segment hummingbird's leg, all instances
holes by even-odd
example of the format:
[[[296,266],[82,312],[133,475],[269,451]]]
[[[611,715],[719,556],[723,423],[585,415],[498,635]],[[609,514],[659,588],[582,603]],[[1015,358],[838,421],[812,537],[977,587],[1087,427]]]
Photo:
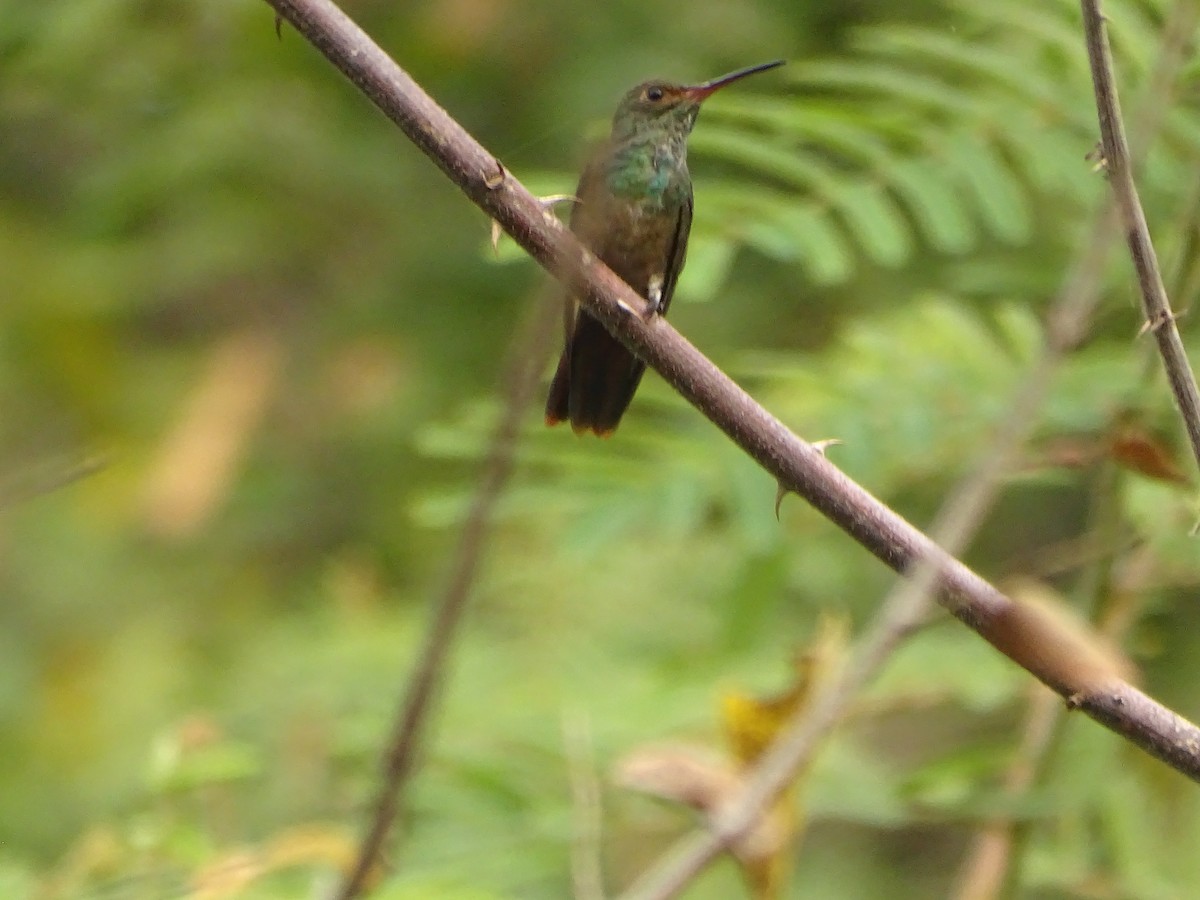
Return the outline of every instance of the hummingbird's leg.
[[[649,306],[647,314],[647,319],[651,318],[660,312],[662,304],[662,293],[664,278],[662,274],[655,274],[650,277],[647,290],[647,299],[649,302]]]

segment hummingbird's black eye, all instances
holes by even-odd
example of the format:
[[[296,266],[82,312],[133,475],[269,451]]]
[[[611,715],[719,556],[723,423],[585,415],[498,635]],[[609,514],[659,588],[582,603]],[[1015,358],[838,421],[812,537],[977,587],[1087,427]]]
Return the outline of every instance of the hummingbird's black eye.
[[[645,93],[646,99],[652,102],[660,101],[664,97],[664,92],[662,88],[655,86],[647,89]]]

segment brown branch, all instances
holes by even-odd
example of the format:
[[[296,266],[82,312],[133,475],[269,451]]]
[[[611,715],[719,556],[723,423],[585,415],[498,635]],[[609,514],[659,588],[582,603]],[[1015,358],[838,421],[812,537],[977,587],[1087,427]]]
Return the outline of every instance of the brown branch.
[[[787,489],[800,495],[889,566],[902,573],[924,558],[937,564],[939,601],[997,648],[1093,718],[1191,778],[1200,780],[1200,729],[1119,678],[1091,672],[1081,679],[1071,665],[1072,646],[1061,654],[1029,653],[1020,628],[1028,626],[1012,601],[863,489],[756,403],[660,317],[647,320],[632,311],[643,309],[644,301],[582,247],[508,172],[328,0],[267,0],[367,94],[457,185],[546,269],[572,281],[584,306]]]
[[[1131,255],[1137,274],[1147,328],[1153,333],[1198,466],[1200,462],[1200,394],[1175,322],[1134,180],[1115,82],[1109,43],[1099,0],[1081,0],[1084,33],[1094,86],[1105,167],[1122,216]]]
[[[434,608],[419,657],[407,684],[384,758],[382,778],[354,864],[337,894],[338,900],[352,900],[362,894],[383,855],[383,847],[397,813],[404,789],[416,767],[422,738],[458,627],[469,601],[471,588],[489,534],[494,508],[511,473],[522,420],[536,394],[552,336],[561,315],[557,296],[544,296],[537,303],[526,326],[513,343],[505,376],[504,403],[488,448],[481,477],[451,561],[450,576]]]

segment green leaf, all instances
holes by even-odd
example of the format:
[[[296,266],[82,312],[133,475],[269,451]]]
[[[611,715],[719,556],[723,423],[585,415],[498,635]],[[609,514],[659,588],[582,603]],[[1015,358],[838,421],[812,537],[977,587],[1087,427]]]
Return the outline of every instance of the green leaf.
[[[941,157],[943,162],[956,173],[961,184],[974,195],[977,207],[985,222],[996,235],[1009,243],[1018,244],[1028,240],[1032,233],[1032,216],[1022,188],[1017,180],[988,144],[972,136],[955,134],[947,136]]]
[[[994,48],[982,41],[968,41],[939,29],[898,26],[864,32],[861,43],[865,50],[877,52],[902,64],[914,67],[929,67],[957,78],[985,83],[990,91],[998,89],[1004,94],[1015,95],[1022,104],[1038,107],[1060,107],[1076,127],[1087,128],[1094,122],[1094,112],[1082,104],[1060,106],[1062,84],[1046,79],[1042,71],[1015,58],[1013,48]],[[979,106],[980,111],[990,107]]]
[[[949,114],[971,113],[978,108],[969,91],[952,88],[936,76],[908,72],[888,64],[856,59],[852,61],[832,60],[817,60],[800,62],[789,67],[789,74],[800,85],[812,90],[821,89],[834,89],[866,93],[879,92],[902,104],[901,108],[907,110],[937,111]]]
[[[795,208],[780,218],[799,249],[806,270],[813,281],[820,285],[834,285],[846,280],[853,274],[854,262],[844,237],[831,220],[826,209],[809,204],[797,204]]]
[[[808,155],[796,153],[791,149],[749,134],[718,128],[708,128],[693,134],[690,144],[696,151],[713,154],[745,166],[762,176],[778,179],[800,189],[823,195],[833,192],[837,183],[833,175],[820,163]]]
[[[837,194],[837,206],[850,231],[855,234],[864,250],[875,262],[887,267],[899,266],[908,259],[912,251],[909,228],[888,194],[878,185],[860,181],[846,184]]]
[[[896,161],[883,172],[934,248],[949,253],[962,253],[974,247],[976,237],[975,228],[961,202],[959,194],[946,182],[945,171],[925,160],[914,158]]]

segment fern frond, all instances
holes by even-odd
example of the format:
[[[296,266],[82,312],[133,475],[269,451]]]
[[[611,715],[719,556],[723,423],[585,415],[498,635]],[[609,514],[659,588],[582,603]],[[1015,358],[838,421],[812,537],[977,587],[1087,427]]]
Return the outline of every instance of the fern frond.
[[[1074,3],[984,2],[960,0],[938,25],[878,25],[862,29],[849,56],[801,61],[788,68],[798,94],[788,100],[723,96],[709,104],[722,125],[706,122],[693,141],[698,154],[717,156],[779,183],[796,203],[836,221],[831,230],[850,239],[858,257],[888,268],[910,263],[922,246],[947,254],[963,253],[991,240],[1017,248],[1037,239],[1042,211],[1078,218],[1091,208],[1105,187],[1084,158],[1097,139],[1090,80]],[[1108,14],[1126,96],[1134,96],[1157,54],[1164,11],[1162,2],[1113,2]],[[1200,113],[1184,108],[1171,111],[1162,149],[1146,179],[1149,189],[1164,196],[1200,155]],[[858,265],[813,270],[814,255],[801,249],[788,253],[786,229],[770,230],[771,240],[748,228],[746,241],[780,259],[796,259],[819,281],[850,277]],[[700,230],[712,227],[702,194],[696,219]]]

